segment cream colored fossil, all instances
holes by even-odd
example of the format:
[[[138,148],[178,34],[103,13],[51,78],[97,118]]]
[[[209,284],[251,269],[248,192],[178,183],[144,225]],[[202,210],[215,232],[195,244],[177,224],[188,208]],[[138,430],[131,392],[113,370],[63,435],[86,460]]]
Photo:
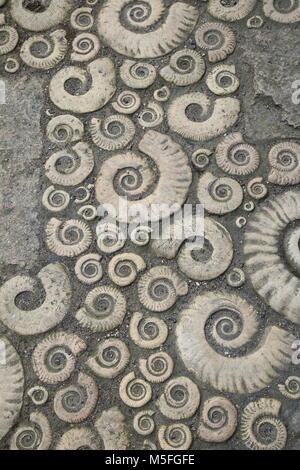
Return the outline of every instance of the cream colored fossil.
[[[84,218],[84,220],[88,221],[92,221],[96,219],[98,215],[97,209],[95,206],[91,205],[83,205],[85,206],[81,206],[77,212],[77,214]]]
[[[99,418],[95,421],[95,426],[104,444],[105,450],[111,450],[115,451],[122,450],[127,450],[130,444],[129,435],[129,431],[128,427],[126,423],[125,417],[118,407],[113,407],[109,409],[104,411],[103,411]]]
[[[223,171],[231,175],[246,176],[254,172],[259,167],[260,161],[259,154],[255,148],[255,147],[246,143],[241,133],[237,132],[227,135],[217,146],[215,153],[216,163]]]
[[[237,98],[228,97],[220,98],[213,100],[201,92],[193,92],[179,96],[172,101],[168,109],[168,122],[171,130],[181,135],[182,137],[196,141],[205,141],[216,137],[224,133],[235,124],[239,116],[240,110],[240,102]],[[187,112],[194,107],[194,113],[197,119],[188,117]]]
[[[15,302],[17,297],[22,293],[29,292],[36,294],[39,288],[36,279],[24,275],[14,277],[4,283],[0,289],[0,320],[4,325],[20,335],[34,335],[43,333],[53,328],[61,322],[69,310],[71,302],[72,289],[67,270],[62,264],[50,264],[41,269],[37,276],[42,285],[45,292],[45,298],[42,304],[38,307],[32,310],[24,310],[18,307]]]
[[[79,371],[76,382],[74,382],[70,385],[64,387],[57,391],[54,397],[54,403],[53,405],[55,414],[57,415],[59,419],[68,423],[75,423],[82,422],[90,416],[94,409],[98,400],[99,390],[95,381],[89,376]]]
[[[112,108],[119,113],[128,114],[132,114],[136,112],[139,108],[141,104],[141,99],[139,95],[135,92],[131,90],[125,90],[119,94],[116,101],[112,103]]]
[[[186,274],[189,278],[200,281],[215,279],[226,271],[232,261],[233,255],[233,244],[229,233],[221,223],[205,216],[204,223],[204,238],[198,239],[191,241],[189,240],[195,233],[187,231],[182,237],[181,232],[183,226],[181,221],[176,222],[167,228],[167,232],[162,231],[162,235],[161,239],[153,240],[152,244],[152,248],[156,256],[172,259],[179,253],[177,260],[180,270]],[[190,226],[195,232],[195,216],[189,218],[185,218],[184,223],[186,227]]]
[[[103,269],[100,263],[102,256],[96,253],[91,253],[81,256],[77,261],[75,267],[75,273],[77,277],[82,283],[90,285],[95,283],[101,280],[103,275]]]
[[[260,398],[259,400],[249,403],[243,410],[241,418],[241,438],[247,448],[254,450],[280,450],[284,448],[287,440],[287,431],[282,421],[278,418],[281,406],[281,402],[272,398]],[[267,427],[271,431],[267,434],[271,436],[266,440],[262,430]]]
[[[247,185],[247,191],[250,196],[256,199],[262,199],[268,194],[268,190],[266,186],[263,182],[263,178],[261,177],[257,177],[250,180]]]
[[[111,151],[125,148],[133,139],[135,134],[135,126],[133,122],[129,117],[122,115],[111,115],[104,119],[92,118],[89,123],[89,131],[95,145],[102,149]]]
[[[3,55],[7,54],[11,52],[15,49],[17,45],[19,40],[19,36],[17,30],[11,26],[6,24],[5,23],[5,18],[0,16],[0,32],[1,36],[0,51],[0,56]]]
[[[163,79],[174,84],[178,86],[186,86],[191,85],[200,81],[204,74],[206,69],[205,62],[200,53],[194,50],[190,49],[182,49],[173,54],[170,59],[169,64],[163,67],[159,72],[159,73]]]
[[[75,190],[74,198],[74,202],[75,204],[79,204],[86,203],[91,197],[91,193],[94,186],[93,184],[89,184],[87,187],[83,186],[77,187]]]
[[[197,379],[215,389],[226,392],[235,393],[252,393],[267,387],[291,361],[291,346],[295,337],[282,329],[275,326],[267,326],[259,342],[244,355],[237,356],[237,352],[246,344],[257,336],[259,325],[256,312],[252,306],[238,295],[223,291],[210,291],[197,296],[180,314],[176,330],[177,346],[181,357],[187,369],[195,375]],[[235,354],[225,353],[232,350]]]
[[[159,352],[151,354],[147,359],[143,358],[139,359],[139,368],[141,372],[148,381],[154,383],[161,383],[167,380],[171,375],[173,371],[174,365],[173,360],[170,355],[165,352]]]
[[[122,80],[125,84],[131,88],[139,89],[143,89],[147,88],[153,84],[156,79],[157,74],[156,69],[153,65],[148,63],[130,60],[125,60],[120,68],[120,76]]]
[[[46,135],[48,139],[52,142],[56,144],[65,146],[67,144],[81,140],[83,136],[84,132],[84,127],[82,123],[79,119],[74,116],[65,114],[57,116],[51,119],[47,125]]]
[[[123,287],[127,286],[133,283],[138,275],[138,273],[146,269],[146,264],[144,260],[141,256],[134,253],[122,253],[114,256],[110,261],[108,267],[108,274],[111,280],[117,285]]]
[[[92,429],[85,427],[78,428],[74,428],[67,431],[60,437],[56,446],[56,450],[67,450],[67,451],[84,449],[93,450],[98,450],[99,448],[98,443],[99,439],[97,437],[96,433],[92,431]]]
[[[209,149],[201,148],[194,151],[191,159],[193,164],[197,169],[201,170],[205,168],[210,162],[210,158],[213,153],[213,151]]]
[[[62,211],[67,208],[70,202],[70,198],[69,194],[65,191],[58,189],[57,189],[52,185],[47,188],[43,194],[42,199],[42,203],[46,209],[52,212],[58,212]]]
[[[197,196],[199,200],[204,206],[206,211],[212,214],[222,215],[234,211],[242,204],[244,195],[241,185],[235,180],[231,178],[225,177],[218,178],[209,172],[206,172],[199,178],[197,190]]]
[[[109,204],[113,206],[118,220],[125,223],[157,221],[174,213],[185,201],[192,178],[191,171],[188,165],[188,157],[183,151],[180,145],[164,134],[152,130],[146,132],[139,144],[139,150],[152,159],[151,164],[145,157],[131,152],[115,155],[107,159],[102,165],[95,186],[97,200],[102,204]],[[120,202],[124,202],[125,198],[128,209],[124,215],[120,208]],[[153,171],[156,165],[158,172]]]
[[[15,432],[12,437],[10,441],[10,450],[16,451],[17,450],[29,450],[33,451],[42,450],[48,450],[51,444],[52,440],[52,432],[50,424],[47,418],[43,413],[38,412],[34,412],[30,414],[29,423],[25,423],[20,425]]]
[[[165,386],[162,394],[156,403],[162,414],[170,419],[175,420],[187,419],[193,416],[197,410],[200,404],[200,393],[196,384],[191,379],[182,376],[169,380]]]
[[[30,388],[27,393],[28,395],[31,399],[34,404],[34,405],[39,406],[44,404],[48,401],[49,395],[47,389],[43,386],[38,385]]]
[[[211,16],[221,20],[226,21],[232,22],[240,20],[246,17],[254,8],[256,4],[256,0],[236,0],[233,2],[222,2],[222,0],[209,0],[207,10]]]
[[[66,36],[66,32],[63,30],[57,30],[47,35],[35,35],[28,38],[22,45],[20,52],[20,56],[24,63],[33,68],[45,70],[53,68],[63,60],[66,54],[68,46]]]
[[[131,230],[130,235],[130,240],[136,245],[141,246],[145,246],[150,242],[152,230],[150,226],[144,225],[139,225]]]
[[[182,2],[175,2],[169,8],[163,22],[158,23],[165,11],[163,0],[148,0],[132,4],[131,0],[106,0],[103,4],[98,17],[98,32],[101,38],[114,50],[123,55],[136,58],[150,58],[159,57],[167,54],[184,42],[195,26],[199,16],[198,9],[191,5],[186,4]],[[151,30],[144,30],[152,26],[156,28]],[[137,28],[135,30],[129,29],[133,27]],[[110,27],[113,23],[114,28]]]
[[[213,63],[221,61],[225,59],[234,52],[236,45],[236,38],[234,32],[227,26],[221,23],[215,23],[217,22],[209,23],[205,23],[196,30],[195,37],[196,43],[198,47],[207,51],[208,56],[208,60]]]
[[[111,338],[100,342],[95,351],[85,362],[86,366],[89,367],[94,374],[102,378],[111,379],[117,376],[125,369],[129,362],[130,357],[130,353],[128,348],[124,342],[115,338]]]
[[[116,253],[114,252],[118,251],[123,248],[126,242],[126,237],[124,232],[121,227],[120,227],[115,223],[109,223],[101,220],[97,226],[97,244],[100,251],[107,254]]]
[[[234,268],[230,271],[229,271],[226,277],[227,282],[229,286],[234,287],[241,287],[245,282],[245,274],[243,270],[239,268]]]
[[[15,423],[21,410],[23,402],[24,384],[24,373],[22,363],[20,358],[14,347],[8,339],[4,336],[0,336],[0,348],[1,352],[0,361],[0,442],[4,436],[5,437]]]
[[[141,450],[151,451],[152,450],[157,450],[157,446],[151,441],[146,439],[146,441],[145,439],[141,448]]]
[[[92,13],[92,8],[86,7],[82,7],[74,10],[71,15],[70,19],[70,23],[73,28],[78,30],[85,31],[89,29],[93,26],[94,20]]]
[[[4,70],[8,73],[15,73],[19,70],[20,66],[20,64],[18,60],[12,57],[8,57],[4,66]]]
[[[268,181],[272,183],[284,186],[287,185],[295,185],[300,183],[300,145],[295,142],[280,142],[272,147],[269,153],[268,157],[271,168],[268,177]]]
[[[278,388],[282,395],[288,398],[293,399],[299,399],[300,397],[300,377],[296,376],[289,376],[284,383],[278,384]]]
[[[153,417],[153,415],[156,413],[152,410],[142,410],[135,415],[133,421],[133,427],[136,432],[140,435],[145,436],[152,434],[155,428],[155,423]]]
[[[154,101],[150,101],[142,110],[139,115],[138,120],[139,124],[143,127],[146,128],[150,128],[159,126],[163,121],[164,117],[164,111],[161,105],[157,103]]]
[[[94,59],[97,55],[100,49],[100,42],[97,36],[93,34],[84,32],[78,35],[73,39],[72,45],[71,60],[77,62],[83,62],[88,61]]]
[[[128,406],[134,408],[138,408],[143,406],[147,404],[151,400],[152,396],[152,390],[150,384],[144,380],[136,377],[134,372],[130,372],[122,378],[119,389],[119,394],[122,401]]]
[[[136,345],[142,348],[147,349],[154,349],[160,347],[166,340],[168,336],[168,328],[166,324],[162,319],[152,316],[146,316],[139,312],[135,312],[132,316],[130,323],[129,329],[129,333],[132,340]]]
[[[72,150],[63,150],[53,153],[48,159],[45,164],[45,174],[52,183],[67,186],[74,186],[83,182],[92,171],[94,167],[94,155],[89,145],[83,142],[80,142],[72,147]]]
[[[295,23],[300,21],[300,5],[297,0],[290,0],[287,2],[279,2],[275,0],[263,0],[263,10],[265,15],[274,21],[281,23]]]
[[[126,313],[126,305],[127,307],[126,296],[117,289],[110,286],[103,285],[93,289],[93,290],[89,292],[82,307],[76,313],[76,318],[82,326],[96,332],[102,332],[114,329],[122,323]]]
[[[159,428],[158,433],[158,439],[161,449],[166,450],[173,451],[188,450],[192,443],[192,434],[188,426],[182,423],[176,423],[174,424],[164,425]]]
[[[240,83],[238,78],[236,74],[236,69],[234,65],[222,64],[215,66],[207,76],[206,83],[210,91],[217,95],[225,95],[233,93],[239,88]]]
[[[166,86],[164,86],[160,88],[155,90],[153,94],[153,96],[156,101],[163,102],[168,101],[168,100],[170,97],[171,93],[170,89]]]
[[[300,281],[299,277],[300,271],[299,240],[300,234],[299,225],[292,225],[300,220],[300,191],[287,191],[263,203],[250,217],[247,230],[245,234],[243,251],[245,258],[246,272],[255,290],[270,307],[293,322],[300,324],[299,306],[300,298]]]
[[[138,296],[140,301],[145,308],[154,312],[162,312],[167,310],[175,304],[178,297],[187,295],[188,291],[188,283],[173,270],[166,266],[155,266],[142,276],[138,284]]]
[[[66,257],[73,257],[82,253],[88,249],[92,242],[92,232],[89,226],[84,221],[73,219],[64,221],[52,217],[47,224],[45,231],[46,235],[46,242],[48,249],[59,256]]]
[[[235,432],[237,425],[237,409],[229,400],[221,396],[217,396],[207,399],[201,412],[198,430],[198,435],[200,439],[209,442],[224,442],[231,438]]]
[[[63,110],[81,114],[96,111],[103,107],[113,96],[116,90],[116,81],[114,65],[110,58],[99,58],[88,64],[86,69],[74,66],[67,66],[58,71],[52,78],[49,85],[49,93],[51,101],[59,108]],[[82,93],[78,94],[73,94],[65,88],[65,83],[74,80],[80,81]]]
[[[10,5],[10,12],[13,18],[22,28],[36,32],[47,30],[58,25],[64,21],[68,13],[73,8],[73,0],[50,0],[47,2],[43,2],[39,11],[33,11],[26,3],[21,0],[11,0]]]
[[[76,364],[76,357],[85,351],[86,345],[84,341],[76,335],[63,332],[57,332],[48,336],[37,345],[32,355],[32,363],[33,369],[41,381],[50,384],[55,384],[67,380],[75,370]]]

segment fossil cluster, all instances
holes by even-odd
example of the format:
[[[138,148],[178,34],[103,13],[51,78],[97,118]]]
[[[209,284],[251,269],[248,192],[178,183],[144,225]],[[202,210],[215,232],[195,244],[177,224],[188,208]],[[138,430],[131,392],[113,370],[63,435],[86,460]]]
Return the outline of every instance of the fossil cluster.
[[[238,24],[250,32],[274,22],[279,26],[300,22],[300,2],[271,0],[0,0],[0,66],[6,79],[19,74],[42,74],[45,81],[45,102],[41,121],[44,135],[42,208],[45,219],[43,238],[48,261],[32,272],[11,277],[0,285],[0,322],[7,333],[1,335],[0,380],[0,447],[13,449],[115,449],[177,450],[211,448],[276,449],[284,449],[289,439],[288,423],[281,412],[286,402],[300,398],[300,377],[291,360],[300,320],[300,155],[300,144],[291,139],[273,140],[266,152],[245,137],[239,119],[244,110],[239,62],[235,54],[239,39]],[[152,241],[148,223],[172,216],[185,202],[205,205],[205,244],[200,250],[195,239],[176,239],[173,235]],[[120,200],[127,200],[133,223],[135,210],[141,202],[146,210],[145,225],[131,232],[128,240],[114,224],[102,223],[97,206],[108,204],[118,206]],[[30,307],[21,299],[29,293],[40,299]],[[17,345],[30,338],[27,355]],[[165,210],[155,214],[150,208],[161,205]],[[116,212],[117,221],[124,222],[122,212]]]

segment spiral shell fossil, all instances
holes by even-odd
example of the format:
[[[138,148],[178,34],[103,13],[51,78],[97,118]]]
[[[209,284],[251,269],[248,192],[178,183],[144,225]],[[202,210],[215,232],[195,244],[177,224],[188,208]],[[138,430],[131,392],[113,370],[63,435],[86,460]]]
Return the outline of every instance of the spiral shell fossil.
[[[16,431],[13,435],[10,442],[10,450],[46,450],[50,447],[52,439],[52,433],[49,421],[43,413],[35,412],[30,414],[29,424],[20,425]]]
[[[242,204],[244,195],[241,185],[234,179],[226,177],[221,178],[215,177],[211,172],[205,172],[199,179],[197,191],[198,200],[204,205],[206,211],[212,214],[222,215],[234,211]]]
[[[59,419],[68,423],[76,423],[81,422],[88,418],[93,411],[97,403],[98,397],[98,389],[95,380],[80,371],[76,382],[57,391],[54,397],[54,410]]]
[[[154,411],[150,410],[143,410],[139,412],[134,416],[133,424],[134,430],[139,434],[143,436],[146,436],[151,435],[155,428],[155,423],[152,417],[155,413]]]
[[[152,396],[152,390],[150,384],[144,380],[136,377],[134,372],[131,372],[124,376],[120,383],[119,392],[121,400],[128,406],[134,408],[138,408],[143,406],[147,404],[151,400]]]
[[[140,358],[139,363],[139,368],[141,372],[148,381],[154,383],[160,383],[166,381],[171,375],[173,371],[174,364],[172,359],[170,355],[165,352],[152,353],[147,359]]]
[[[178,86],[187,86],[195,83],[199,81],[203,76],[205,72],[206,67],[205,62],[200,53],[194,50],[186,49],[178,51],[171,56],[169,64],[162,68],[159,72],[162,78],[167,81],[172,83]]]
[[[103,271],[102,267],[100,263],[101,255],[94,253],[90,253],[83,256],[78,259],[75,266],[75,273],[77,277],[82,283],[87,284],[93,284],[97,282],[101,279],[103,275]]]
[[[162,107],[157,103],[153,101],[150,101],[141,112],[139,115],[138,120],[140,125],[145,128],[150,128],[159,126],[163,121],[164,117],[164,111]]]
[[[0,336],[1,359],[0,362],[0,441],[7,434],[14,424],[20,412],[23,403],[24,381],[24,376],[23,367],[19,356],[14,347],[5,336]]]
[[[45,164],[45,174],[52,183],[67,186],[74,186],[84,181],[94,168],[94,155],[89,145],[83,142],[80,142],[72,147],[72,151],[67,150],[67,149],[53,153],[48,159]]]
[[[184,450],[188,450],[192,443],[192,434],[188,426],[182,423],[176,423],[170,425],[164,426],[166,425],[161,426],[158,431],[158,437],[159,443],[162,449],[172,451]]]
[[[136,58],[153,58],[162,56],[167,54],[184,42],[193,29],[198,19],[199,13],[196,7],[180,2],[176,2],[171,5],[163,22],[158,24],[156,28],[150,31],[145,32],[145,28],[156,25],[161,18],[165,11],[163,0],[155,0],[137,1],[132,4],[131,0],[106,0],[100,10],[98,18],[98,31],[100,38],[110,46],[115,51],[123,55]],[[113,23],[114,28],[110,27]],[[133,27],[137,29],[129,29]]]
[[[287,431],[282,421],[278,418],[281,406],[281,402],[271,398],[262,398],[254,402],[250,402],[244,409],[241,418],[241,437],[247,448],[254,450],[279,450],[284,448],[287,437]]]
[[[270,307],[290,320],[299,324],[300,281],[299,277],[300,269],[299,242],[300,233],[299,229],[300,209],[300,192],[294,191],[288,191],[265,202],[251,215],[245,235],[244,244],[244,249],[246,272],[255,290]],[[281,246],[283,244],[283,252]]]
[[[130,90],[125,90],[119,94],[116,101],[112,103],[112,108],[119,113],[128,114],[132,114],[136,112],[139,108],[141,104],[141,99],[139,95],[135,92]]]
[[[274,0],[263,0],[263,10],[265,15],[274,21],[281,23],[295,23],[300,21],[300,6],[298,0],[290,0],[287,2],[281,2]]]
[[[95,288],[89,292],[84,302],[84,306],[77,311],[76,318],[83,327],[88,328],[95,332],[100,332],[112,330],[121,324],[126,314],[126,298],[120,291],[113,287],[104,285]]]
[[[139,89],[143,89],[147,88],[153,84],[156,78],[157,74],[155,67],[151,64],[143,62],[129,60],[125,60],[120,68],[120,76],[123,82],[128,86],[132,88]]]
[[[76,256],[87,250],[91,244],[92,240],[92,232],[87,224],[79,220],[74,219],[63,221],[52,217],[49,221],[46,227],[46,242],[49,250],[62,257],[71,257]]]
[[[0,32],[1,36],[0,49],[0,56],[3,55],[8,54],[8,53],[13,51],[17,45],[19,40],[19,36],[17,30],[11,26],[4,24],[4,21],[2,22],[0,17]]]
[[[179,296],[185,296],[188,292],[188,286],[185,280],[184,280],[174,271],[170,268],[165,266],[157,266],[150,269],[147,273],[143,275],[138,284],[138,296],[140,301],[145,308],[154,312],[162,312],[167,310],[173,306]]]
[[[91,28],[93,25],[94,20],[92,14],[92,8],[86,7],[82,7],[76,9],[72,12],[70,20],[71,26],[75,29],[82,30],[80,31],[85,31]]]
[[[146,264],[141,256],[134,253],[123,253],[113,257],[109,263],[108,268],[108,274],[110,278],[113,282],[119,286],[124,287],[129,285],[134,282],[139,272],[140,272],[146,269]]]
[[[231,133],[224,138],[218,145],[215,152],[216,163],[223,171],[231,175],[244,176],[251,174],[258,168],[260,161],[259,155],[255,148],[245,142],[241,133]]]
[[[70,115],[60,115],[55,117],[50,120],[47,126],[47,138],[52,142],[59,145],[64,145],[81,140],[83,136],[84,131],[84,127],[80,120],[74,116]]]
[[[224,21],[228,21],[232,22],[240,20],[247,16],[254,8],[256,4],[256,0],[239,0],[232,2],[228,2],[226,3],[221,0],[209,0],[208,7],[208,11],[210,15],[216,18]]]
[[[73,0],[50,0],[47,2],[43,2],[39,11],[33,11],[21,0],[13,0],[10,2],[11,8],[10,12],[13,18],[22,28],[35,32],[44,31],[58,25],[63,22],[66,16],[73,6]]]
[[[272,381],[291,361],[291,346],[294,336],[275,326],[267,327],[257,346],[245,355],[240,355],[240,349],[252,339],[258,331],[259,325],[256,312],[245,300],[237,295],[226,292],[213,291],[198,295],[180,315],[176,331],[177,345],[182,359],[188,369],[201,381],[218,390],[234,393],[250,393],[261,390],[269,385]]]
[[[93,372],[93,373],[100,377],[112,379],[121,373],[126,367],[129,361],[130,357],[130,353],[125,343],[118,339],[112,338],[103,341],[99,344],[94,354],[86,360],[86,364]]]
[[[215,23],[205,23],[196,30],[195,36],[196,44],[202,49],[206,50],[208,55],[208,60],[212,63],[221,61],[225,59],[234,52],[236,45],[236,40],[234,32],[227,26],[223,24],[213,22]]]
[[[236,92],[239,87],[239,80],[236,74],[236,69],[234,65],[221,64],[214,67],[208,75],[206,79],[206,83],[208,87],[214,94],[219,95],[225,95]]]
[[[42,386],[35,386],[31,388],[30,388],[27,393],[28,395],[31,399],[33,403],[37,406],[45,404],[48,400],[49,396],[49,394],[46,388]]]
[[[284,186],[285,185],[294,185],[300,183],[300,145],[294,142],[281,142],[272,147],[269,153],[268,157],[271,168],[270,172],[268,176],[268,181],[272,183]]]
[[[96,420],[95,425],[98,432],[104,443],[105,450],[127,450],[130,443],[129,438],[129,432],[124,415],[122,413],[116,406],[107,410],[103,411],[100,417]]]
[[[45,190],[45,191],[42,198],[42,203],[46,209],[47,209],[52,212],[58,212],[62,211],[68,207],[70,201],[70,197],[68,193],[65,191],[57,189],[52,185]]]
[[[89,130],[93,141],[95,145],[102,149],[111,151],[125,148],[133,139],[135,132],[135,126],[131,119],[126,116],[120,115],[112,115],[104,119],[92,118],[89,124]]]
[[[237,408],[227,399],[221,396],[217,396],[209,399],[205,402],[201,414],[198,430],[198,434],[201,439],[207,442],[224,442],[231,438],[235,431],[237,426]]]
[[[61,436],[56,446],[56,450],[67,450],[67,451],[84,449],[91,450],[99,450],[98,444],[98,440],[96,433],[90,429],[86,427],[81,428],[74,428],[67,431]]]
[[[187,377],[177,377],[172,379],[165,385],[163,393],[157,401],[157,405],[163,415],[173,420],[179,419],[180,420],[189,418],[194,415],[198,408],[200,403],[200,393],[198,387],[192,380]]]
[[[293,399],[299,399],[300,397],[300,377],[296,376],[289,376],[283,384],[278,384],[278,388],[282,395],[288,398]]]
[[[238,118],[240,110],[240,102],[238,99],[229,97],[219,98],[213,101],[203,93],[199,92],[193,92],[179,96],[173,100],[168,109],[168,122],[171,130],[181,135],[182,137],[196,141],[205,141],[216,137],[224,133],[235,124]],[[190,118],[187,114],[189,110],[194,110],[195,117]]]
[[[32,360],[33,369],[41,381],[50,384],[55,384],[67,380],[74,371],[76,364],[76,356],[80,355],[86,348],[86,344],[78,336],[62,332],[58,332],[46,337],[43,341],[38,344],[33,353]]]
[[[256,177],[249,181],[247,185],[247,191],[250,196],[256,199],[262,199],[268,194],[268,190],[266,186],[263,182],[263,178],[261,177]]]
[[[108,57],[95,60],[87,65],[86,70],[75,66],[67,66],[58,71],[52,78],[49,85],[49,93],[51,101],[62,110],[77,113],[86,113],[95,111],[103,107],[113,96],[116,90],[115,77],[115,71],[113,62]],[[77,80],[81,83],[81,93],[73,94],[65,88],[66,81]]]
[[[24,310],[16,305],[16,300],[19,295],[26,292],[37,293],[39,286],[36,280],[28,276],[17,276],[7,281],[0,289],[0,321],[9,328],[20,335],[33,335],[43,333],[58,325],[63,319],[67,313],[70,307],[72,290],[71,285],[66,268],[61,264],[50,264],[41,269],[37,276],[42,285],[45,292],[45,298],[42,304],[38,307],[32,310]]]
[[[22,46],[20,52],[20,56],[24,63],[33,68],[47,70],[53,68],[64,59],[68,45],[66,37],[66,32],[63,30],[58,30],[51,33],[47,36],[43,35],[32,36],[25,41]]]
[[[168,335],[168,328],[166,324],[162,319],[152,316],[145,316],[141,313],[135,312],[132,316],[130,323],[129,332],[131,338],[134,343],[140,347],[146,349],[152,349],[157,348],[163,344],[166,340]]]
[[[117,217],[119,221],[128,223],[141,221],[145,222],[149,220],[157,221],[170,215],[175,204],[183,205],[191,182],[191,171],[188,165],[188,158],[180,146],[166,135],[152,130],[146,132],[139,144],[139,149],[153,160],[151,166],[146,158],[131,152],[124,154],[118,154],[109,158],[103,163],[98,176],[95,187],[97,200],[102,204],[109,204],[113,206]],[[119,210],[120,202],[127,197],[126,203],[128,207],[125,220],[123,212]],[[158,180],[152,171],[156,164],[159,173]],[[143,204],[143,214],[139,216],[140,205]],[[160,207],[160,211],[153,211],[153,207]],[[147,194],[151,188],[151,193]]]

